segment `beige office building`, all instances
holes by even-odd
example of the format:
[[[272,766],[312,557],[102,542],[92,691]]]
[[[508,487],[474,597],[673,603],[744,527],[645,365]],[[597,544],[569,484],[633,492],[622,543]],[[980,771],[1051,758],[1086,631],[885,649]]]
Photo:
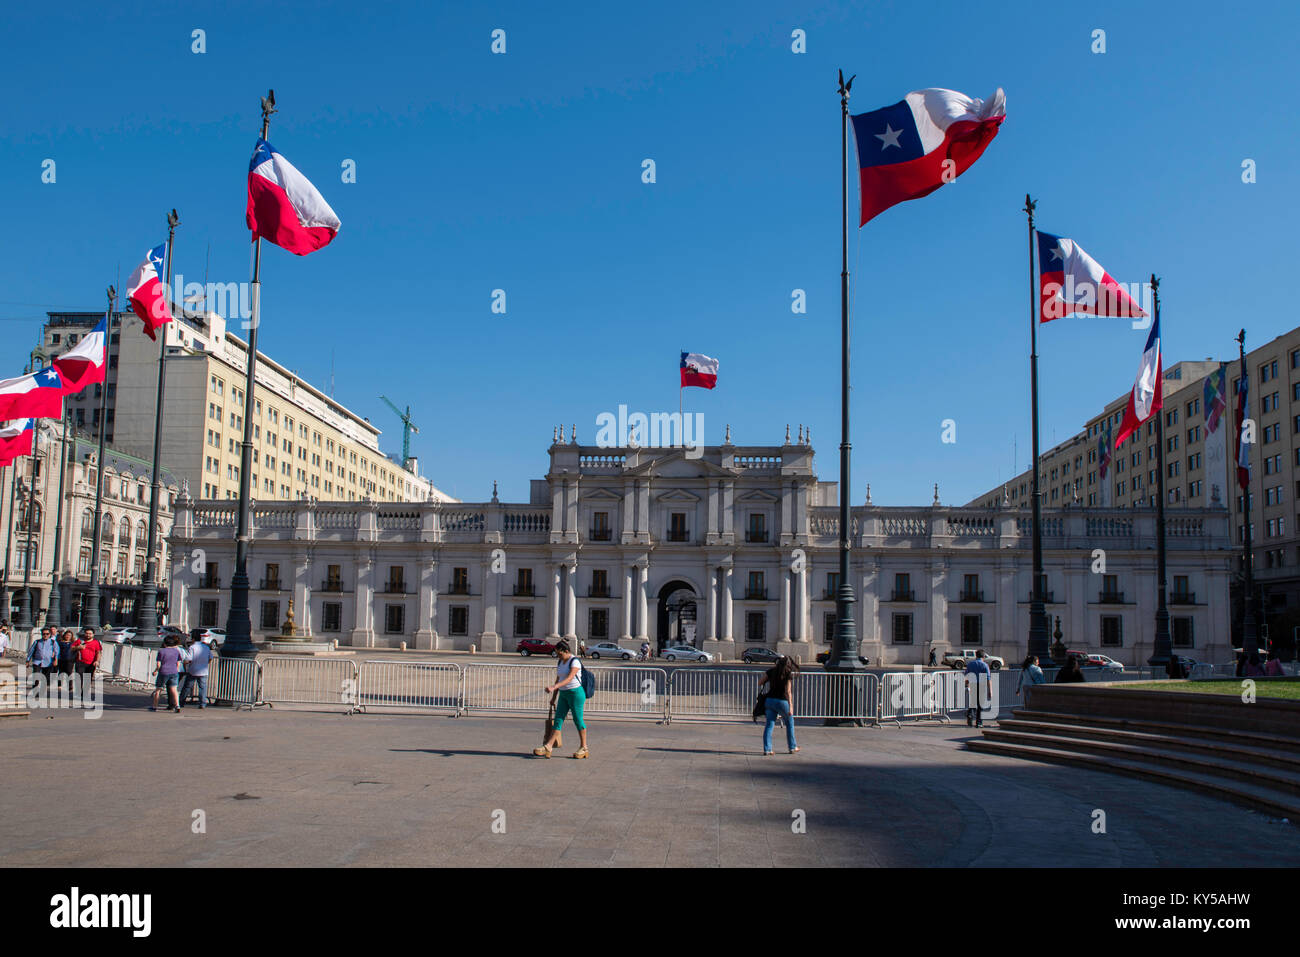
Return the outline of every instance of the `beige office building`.
[[[262,501],[313,498],[323,501],[454,501],[418,473],[415,459],[399,466],[379,449],[380,430],[260,351],[256,367],[251,484],[253,499]],[[167,339],[167,372],[162,465],[189,486],[191,496],[203,499],[238,499],[244,423],[247,343],[230,331],[220,314],[187,311],[164,328]],[[115,447],[152,460],[159,346],[144,335],[141,321],[130,311],[115,314],[110,332],[106,439]],[[95,313],[49,313],[43,340],[46,359],[67,351],[103,317]],[[67,399],[76,427],[98,435],[100,399],[97,385]]]

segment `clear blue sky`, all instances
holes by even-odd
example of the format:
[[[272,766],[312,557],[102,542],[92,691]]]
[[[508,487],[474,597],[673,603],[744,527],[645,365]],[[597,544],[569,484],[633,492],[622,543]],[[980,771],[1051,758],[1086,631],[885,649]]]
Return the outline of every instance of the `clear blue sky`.
[[[334,244],[304,259],[266,247],[261,348],[315,383],[327,386],[333,362],[336,398],[385,429],[385,450],[400,450],[401,427],[377,395],[412,405],[422,466],[444,490],[465,499],[526,498],[528,479],[544,474],[553,426],[577,423],[579,441],[593,442],[601,411],[675,411],[679,349],[720,357],[719,388],[687,391],[687,409],[705,413],[707,440],[778,444],[787,424],[810,423],[822,479],[837,478],[839,429],[839,120],[834,71],[856,72],[854,113],[894,103],[910,90],[939,85],[983,97],[1004,86],[1009,118],[983,158],[953,186],[888,211],[852,237],[854,503],[870,481],[877,504],[929,504],[936,481],[945,502],[961,503],[1029,464],[1028,284],[1023,194],[1038,198],[1040,227],[1075,239],[1122,282],[1162,276],[1164,360],[1232,357],[1240,325],[1254,347],[1294,326],[1294,236],[1300,139],[1291,97],[1300,14],[1289,4],[1150,3],[846,4],[724,3],[585,4],[206,4],[183,11],[152,3],[120,11],[82,2],[4,11],[0,40],[6,115],[0,146],[3,375],[18,374],[46,310],[102,309],[104,288],[165,237],[165,211],[178,207],[177,268],[201,281],[210,242],[212,281],[247,281],[246,170],[259,126],[258,97],[274,86],[278,99],[269,139],[326,195],[344,224]],[[1077,430],[1088,415],[1132,386],[1145,336],[1122,321],[1072,319],[1048,325],[1040,336],[1043,448]],[[807,290],[808,314],[791,314],[792,289]],[[490,313],[494,288],[507,291],[507,315]],[[493,29],[506,30],[507,54],[489,52]],[[1240,182],[1244,158],[1258,162],[1258,183]],[[207,53],[191,53],[191,30],[206,30]],[[41,184],[43,159],[57,161],[57,183]],[[957,420],[957,443],[941,443],[943,419]],[[642,159],[656,160],[657,183],[641,183]],[[339,182],[344,159],[357,161],[357,183]],[[807,31],[807,53],[791,53],[793,29]],[[1096,28],[1106,30],[1107,53],[1090,52]]]

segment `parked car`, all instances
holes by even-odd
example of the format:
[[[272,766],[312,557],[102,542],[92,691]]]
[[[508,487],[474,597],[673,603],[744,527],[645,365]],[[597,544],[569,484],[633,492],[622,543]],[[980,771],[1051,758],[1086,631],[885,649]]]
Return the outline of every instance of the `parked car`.
[[[158,630],[159,638],[164,639],[170,635],[174,635],[179,639],[184,640],[187,636],[187,632],[178,626],[174,625],[161,625]]]
[[[521,656],[527,657],[537,653],[557,657],[554,644],[541,639],[533,638],[524,638],[517,643],[517,650]]]
[[[1125,670],[1125,666],[1121,663],[1105,655],[1099,654],[1088,654],[1084,663],[1084,667],[1099,667],[1117,673],[1121,673]]]
[[[136,629],[132,627],[120,626],[109,629],[104,635],[103,640],[110,643],[123,644],[131,643],[135,637],[136,633]]]
[[[690,646],[680,645],[666,647],[659,656],[669,661],[678,659],[691,660],[699,662],[705,662],[712,661],[713,655]]]
[[[1184,656],[1174,655],[1173,657],[1181,666],[1183,675],[1187,677],[1191,676],[1192,672],[1200,663],[1198,660]]]
[[[941,660],[943,665],[960,670],[964,670],[968,663],[977,657],[975,649],[956,649],[945,653]],[[1005,667],[1005,660],[999,656],[992,655],[985,652],[985,660],[991,671],[998,671]]]
[[[774,662],[778,660],[781,656],[770,649],[764,647],[760,648],[751,648],[746,650],[742,655],[742,659],[744,663]]]
[[[609,642],[601,642],[588,647],[588,655],[594,659],[598,659],[603,655],[607,657],[620,658],[623,660],[630,660],[632,656],[632,651],[623,648],[615,643]]]
[[[225,642],[227,637],[225,629],[210,627],[212,628],[197,627],[190,630],[190,635],[196,640],[210,644],[214,643],[221,644]]]

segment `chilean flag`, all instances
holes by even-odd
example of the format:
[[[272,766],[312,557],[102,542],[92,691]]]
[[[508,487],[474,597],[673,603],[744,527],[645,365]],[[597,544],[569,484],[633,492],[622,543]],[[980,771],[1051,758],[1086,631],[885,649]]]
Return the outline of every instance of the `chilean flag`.
[[[135,312],[144,323],[144,331],[151,339],[156,341],[156,331],[161,325],[172,321],[165,288],[159,279],[165,256],[166,242],[150,250],[144,261],[133,272],[128,282],[127,296]]]
[[[56,368],[52,366],[37,372],[19,377],[0,381],[0,421],[29,418],[61,418],[63,413],[63,381]]]
[[[1253,443],[1244,442],[1244,422],[1246,410],[1249,402],[1248,397],[1248,374],[1243,366],[1241,376],[1239,380],[1236,411],[1237,475],[1239,485],[1244,492],[1248,489],[1250,474],[1250,447]]]
[[[1162,367],[1160,344],[1159,321],[1158,316],[1153,324],[1145,346],[1138,375],[1129,400],[1115,443],[1115,448],[1119,449],[1126,438],[1163,406]]]
[[[719,364],[718,360],[701,354],[682,352],[680,364],[680,383],[682,387],[692,386],[712,389],[716,386]]]
[[[6,466],[12,463],[19,456],[30,455],[32,451],[35,419],[25,419],[5,423],[0,429],[0,466]]]
[[[106,366],[107,319],[103,319],[72,349],[53,359],[52,363],[61,375],[65,395],[79,392],[88,385],[105,382]]]
[[[1142,318],[1147,315],[1103,267],[1071,240],[1037,230],[1040,279],[1040,322],[1045,322],[1075,313],[1090,313],[1102,317]]]
[[[1111,432],[1110,419],[1100,432],[1098,441],[1099,477],[1104,480],[1107,475],[1112,459]]]
[[[259,138],[249,166],[246,220],[254,241],[261,236],[296,255],[306,255],[329,244],[338,232],[341,224],[336,214],[313,185],[285,158],[266,141]]]
[[[912,92],[896,105],[852,117],[860,170],[861,226],[893,205],[927,195],[966,171],[981,155],[997,133],[1005,115],[1005,94],[1000,87],[987,102],[951,90],[929,89]]]

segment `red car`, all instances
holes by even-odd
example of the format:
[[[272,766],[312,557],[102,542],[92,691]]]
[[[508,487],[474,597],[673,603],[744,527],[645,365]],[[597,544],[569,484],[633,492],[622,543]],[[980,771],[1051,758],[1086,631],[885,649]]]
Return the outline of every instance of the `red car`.
[[[556,657],[555,645],[542,639],[530,638],[520,639],[516,646],[520,655],[526,657],[536,654],[543,654]]]

